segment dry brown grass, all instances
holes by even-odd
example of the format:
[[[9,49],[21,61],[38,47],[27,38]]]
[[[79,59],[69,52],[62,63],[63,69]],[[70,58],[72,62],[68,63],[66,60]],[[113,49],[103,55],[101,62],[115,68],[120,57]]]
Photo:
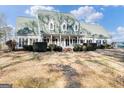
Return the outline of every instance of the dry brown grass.
[[[82,52],[74,53],[76,52],[72,52],[60,53],[56,52],[49,53],[51,52],[41,53],[36,53],[21,51],[17,51],[19,52],[6,53],[0,52],[0,83],[9,84],[13,84],[13,87],[34,87],[32,88],[39,87],[124,87],[124,62],[120,61],[121,60],[120,58],[116,58],[112,56],[104,55],[100,51],[99,53],[95,52],[85,52],[87,53]],[[117,51],[124,52],[124,50],[119,50]],[[109,52],[113,51],[115,50],[109,50],[111,51]]]

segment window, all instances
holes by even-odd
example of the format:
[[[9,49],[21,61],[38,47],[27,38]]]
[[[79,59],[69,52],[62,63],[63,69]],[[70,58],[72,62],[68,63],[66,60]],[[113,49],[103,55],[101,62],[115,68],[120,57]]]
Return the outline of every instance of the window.
[[[63,23],[61,27],[62,31],[67,31],[67,24],[65,23]]]
[[[32,39],[30,39],[30,45],[32,45]]]
[[[77,22],[76,22],[73,27],[74,31],[78,31],[79,27],[79,23]]]
[[[81,43],[84,43],[84,40],[80,40]]]
[[[26,39],[25,42],[26,45],[28,45],[28,39]]]
[[[35,43],[35,39],[33,39],[33,45]]]
[[[78,25],[75,25],[74,27],[74,31],[78,31]]]
[[[49,24],[49,30],[54,30],[54,22],[52,20]]]
[[[23,37],[22,42],[22,46],[24,46],[24,42],[25,42]]]
[[[96,42],[99,46],[101,44],[101,40],[97,40]]]
[[[67,29],[66,23],[65,25],[64,23],[62,27],[63,31],[66,31]]]
[[[66,29],[66,25],[64,23],[63,28],[64,31]]]
[[[38,39],[36,39],[36,42],[38,42]]]
[[[106,44],[107,42],[107,40],[103,40],[103,44]]]

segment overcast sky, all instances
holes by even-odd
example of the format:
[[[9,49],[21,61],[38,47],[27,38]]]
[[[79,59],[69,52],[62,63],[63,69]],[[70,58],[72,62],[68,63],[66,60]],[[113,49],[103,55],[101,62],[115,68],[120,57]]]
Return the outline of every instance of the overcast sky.
[[[49,10],[53,11],[62,12],[72,13],[78,20],[90,23],[96,23],[101,25],[106,29],[112,34],[114,40],[120,41],[124,41],[124,6],[87,6],[71,5],[65,6],[61,5],[55,6],[36,6],[22,5],[18,5],[14,6],[10,5],[10,6],[1,5],[0,8],[0,13],[4,13],[6,15],[7,21],[8,24],[13,26],[14,27],[15,27],[16,21],[16,17],[21,16],[34,16],[36,11],[36,10],[40,9],[45,10]]]

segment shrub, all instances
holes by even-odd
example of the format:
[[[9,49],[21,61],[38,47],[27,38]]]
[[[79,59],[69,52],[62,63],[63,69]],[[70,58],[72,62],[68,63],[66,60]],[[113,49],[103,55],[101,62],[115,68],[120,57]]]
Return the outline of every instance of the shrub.
[[[33,51],[33,45],[24,45],[23,48],[25,51]]]
[[[54,50],[59,52],[63,52],[61,51],[63,50],[61,46],[56,46]]]
[[[96,47],[99,49],[105,49],[105,46],[104,45],[100,45]]]
[[[73,51],[81,51],[82,50],[81,45],[75,45],[73,49]]]
[[[87,43],[83,43],[83,45],[87,46],[88,44]]]
[[[93,50],[93,46],[90,44],[88,44],[87,47],[87,51],[92,51]]]
[[[54,51],[57,45],[53,44],[50,44],[47,49],[47,50],[52,51]]]
[[[78,45],[75,45],[73,49],[73,51],[79,51],[79,49]]]
[[[105,46],[105,49],[111,49],[113,47],[111,45],[107,44],[103,45]]]
[[[96,50],[97,46],[97,44],[95,43],[88,44],[84,43],[83,45],[75,45],[73,49],[73,51],[92,51]]]
[[[87,51],[87,46],[86,45],[82,45],[82,49],[83,51]]]
[[[10,40],[6,42],[6,44],[8,47],[10,51],[14,51],[16,46],[16,41],[14,40]]]
[[[35,42],[33,45],[33,50],[36,52],[46,52],[47,50],[47,42]]]
[[[50,44],[47,49],[49,51],[55,51],[62,52],[62,50],[63,50],[61,46],[58,46],[54,44]]]
[[[87,51],[95,51],[97,48],[97,44],[95,43],[91,43],[87,45]]]
[[[93,50],[96,50],[97,48],[97,43],[91,43],[93,47]]]

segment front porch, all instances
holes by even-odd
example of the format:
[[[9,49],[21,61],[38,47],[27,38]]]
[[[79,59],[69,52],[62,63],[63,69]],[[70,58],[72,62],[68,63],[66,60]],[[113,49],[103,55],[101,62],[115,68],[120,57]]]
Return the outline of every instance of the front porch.
[[[17,46],[17,48],[23,48],[23,45],[33,45],[34,42],[47,42],[49,46],[50,43],[51,44],[55,44],[62,47],[63,48],[73,48],[73,46],[75,46],[77,44],[83,45],[83,43],[92,43],[103,44],[103,42],[107,42],[107,39],[98,39],[94,38],[96,39],[91,38],[87,38],[79,35],[62,35],[50,34],[46,34],[48,35],[36,36],[16,36]]]
[[[86,43],[84,42],[86,41],[81,39],[82,36],[66,35],[44,35],[43,37],[43,41],[48,43],[48,45],[51,44],[55,44],[59,46],[62,46],[64,48],[73,48],[73,46],[77,44],[81,44]]]

